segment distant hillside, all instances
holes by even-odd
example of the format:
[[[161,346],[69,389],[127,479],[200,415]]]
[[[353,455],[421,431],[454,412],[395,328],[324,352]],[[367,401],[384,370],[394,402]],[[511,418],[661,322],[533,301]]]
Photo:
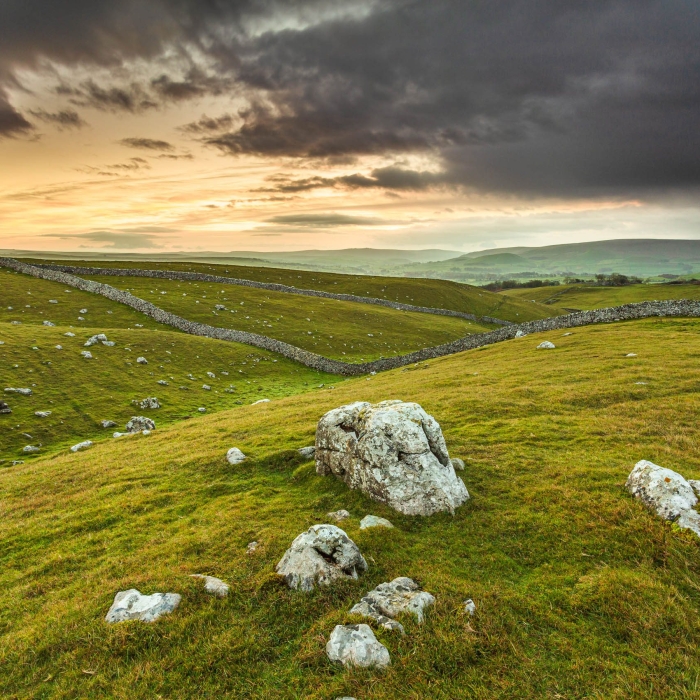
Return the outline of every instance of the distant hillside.
[[[674,240],[641,239],[637,240],[615,240],[536,247],[513,247],[472,252],[450,260],[433,263],[412,264],[404,268],[404,273],[430,277],[440,277],[462,281],[474,281],[503,278],[511,276],[522,277],[578,275],[582,276],[614,272],[649,277],[663,274],[686,275],[700,274],[700,240]]]

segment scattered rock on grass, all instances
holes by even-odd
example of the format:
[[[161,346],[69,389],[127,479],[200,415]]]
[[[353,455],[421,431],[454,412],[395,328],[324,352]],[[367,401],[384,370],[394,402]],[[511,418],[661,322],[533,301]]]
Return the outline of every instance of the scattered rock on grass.
[[[269,399],[261,399],[252,403],[251,405],[255,405],[259,404],[271,402],[270,401]]]
[[[85,347],[89,347],[94,345],[102,341],[107,341],[107,336],[103,333],[102,333],[91,336],[84,344]]]
[[[341,509],[340,510],[332,512],[327,513],[327,517],[335,522],[339,522],[350,517],[350,513],[347,510]]]
[[[32,395],[32,390],[29,388],[6,388],[3,390],[7,393],[14,393],[19,394],[24,396],[28,396]]]
[[[234,447],[229,449],[226,455],[226,459],[229,464],[234,465],[238,464],[242,462],[246,459],[246,456],[238,447]]]
[[[80,451],[90,448],[93,444],[93,442],[89,440],[86,440],[75,445],[70,448],[70,451],[74,453]]]
[[[310,447],[305,447],[298,449],[298,453],[304,458],[310,460],[314,458],[315,454],[315,446],[308,446]]]
[[[313,526],[296,538],[276,567],[276,572],[284,577],[290,588],[311,591],[315,585],[330,585],[333,581],[341,579],[355,579],[367,569],[367,563],[356,545],[343,530],[333,525],[323,524]]]
[[[204,581],[204,590],[208,593],[220,598],[226,597],[228,595],[230,587],[220,579],[209,575],[192,574],[191,577],[205,580]]]
[[[394,619],[398,615],[405,613],[413,614],[419,624],[424,621],[424,610],[435,603],[434,595],[422,590],[416,582],[406,577],[399,577],[390,582],[381,584],[364,596],[361,601],[350,610],[350,614],[357,614],[372,618],[383,627],[390,629],[397,629],[403,632],[403,626]]]
[[[148,362],[145,357],[141,357],[143,356],[137,358],[136,362],[139,364],[147,365],[148,363]]]
[[[159,380],[156,382],[160,385],[164,386],[168,386],[168,382],[165,380]]]
[[[674,471],[659,466],[647,460],[642,460],[637,463],[627,479],[626,486],[631,494],[657,513],[661,518],[675,522],[679,527],[691,530],[700,536],[700,513],[694,510],[694,506],[698,503],[698,499],[691,484],[681,475]]]
[[[202,407],[200,407],[196,410],[201,413],[205,413],[206,412],[206,408]]]
[[[252,555],[257,549],[259,545],[258,541],[253,541],[249,543],[248,544],[246,548],[246,552],[248,555]]]
[[[465,467],[465,464],[463,460],[458,458],[452,458],[451,460],[452,466],[453,466],[455,470],[464,471]]]
[[[42,417],[42,418],[50,416],[52,412],[50,411],[35,411],[34,415],[38,417]]]
[[[64,336],[69,337],[75,337],[75,333],[69,331],[65,333],[64,332]]]
[[[152,622],[162,616],[175,610],[181,601],[181,595],[174,593],[156,593],[149,595],[144,595],[134,588],[126,591],[120,591],[116,595],[113,603],[105,618],[107,622],[113,623],[131,620],[139,620],[145,622]]]
[[[368,529],[376,527],[393,528],[393,524],[387,519],[372,515],[367,515],[360,521],[360,529]]]
[[[7,403],[2,401],[0,401],[0,414],[10,414],[12,413],[11,409]]]
[[[109,420],[102,420],[101,423],[101,427],[104,428],[112,428],[116,426],[117,425],[115,421]]]
[[[476,606],[473,600],[472,599],[468,599],[464,602],[464,606],[465,612],[466,612],[471,616],[475,615],[476,610]]]
[[[385,401],[374,405],[366,402],[358,402],[335,409],[325,414],[319,422],[316,433],[316,472],[321,475],[333,474],[344,480],[350,488],[359,489],[377,501],[382,502],[407,515],[430,515],[442,511],[452,512],[469,498],[465,485],[455,474],[439,424],[416,403],[397,401]]]
[[[50,321],[46,320],[42,322],[44,326],[54,327],[55,325],[56,324]]]
[[[624,356],[630,358],[637,357],[637,354],[635,353],[629,353]]]
[[[161,407],[157,397],[148,397],[137,403],[141,409],[158,409]]]
[[[93,356],[91,352],[89,351],[81,351],[80,355],[86,359],[93,359]]]
[[[391,662],[389,653],[385,646],[378,641],[370,627],[364,623],[357,625],[339,625],[335,627],[326,646],[326,652],[329,659],[334,662],[338,662],[345,666],[354,666],[366,668],[376,667],[383,668],[389,666]]]
[[[549,341],[544,341],[538,345],[536,349],[555,349],[556,346],[551,342]]]
[[[145,430],[151,431],[155,429],[155,422],[150,418],[142,416],[134,416],[127,422],[126,427],[127,433],[136,433]]]
[[[27,454],[31,454],[36,453],[40,451],[40,448],[36,446],[30,445],[28,445],[23,448],[23,452]]]

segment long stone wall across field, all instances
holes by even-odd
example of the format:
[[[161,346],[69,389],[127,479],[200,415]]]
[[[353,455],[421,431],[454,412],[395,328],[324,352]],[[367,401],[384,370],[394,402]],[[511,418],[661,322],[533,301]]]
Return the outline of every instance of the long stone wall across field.
[[[510,325],[511,322],[487,316],[479,317],[473,314],[447,309],[411,305],[378,298],[347,294],[339,294],[316,290],[305,289],[274,283],[269,283],[230,277],[180,271],[88,267],[48,264],[37,264],[36,267],[64,272],[75,275],[87,275],[126,276],[187,281],[197,281],[236,285],[292,294],[332,299],[387,307],[398,310],[462,318],[497,325]]]
[[[347,376],[354,376],[392,369],[414,363],[492,344],[527,334],[566,329],[600,323],[609,323],[654,317],[700,317],[700,301],[686,300],[644,302],[597,310],[577,312],[566,315],[505,326],[491,332],[471,335],[446,344],[420,350],[409,354],[358,364],[347,363],[327,358],[266,336],[216,327],[189,321],[130,294],[105,284],[83,279],[65,272],[29,265],[10,258],[0,258],[0,266],[39,278],[55,281],[81,290],[99,294],[129,306],[160,322],[190,334],[242,343],[275,352],[317,370]]]

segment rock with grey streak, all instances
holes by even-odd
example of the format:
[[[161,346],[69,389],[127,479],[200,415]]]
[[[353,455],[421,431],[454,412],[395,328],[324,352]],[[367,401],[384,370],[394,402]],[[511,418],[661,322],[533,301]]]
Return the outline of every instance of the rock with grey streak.
[[[626,486],[629,492],[657,514],[661,518],[674,522],[681,528],[691,530],[700,536],[700,514],[694,509],[698,502],[698,498],[692,486],[681,474],[653,463],[647,460],[642,460],[637,463],[627,479]]]
[[[325,414],[318,423],[316,434],[316,472],[321,475],[335,475],[343,480],[350,488],[359,489],[375,500],[384,503],[407,515],[430,515],[443,511],[452,512],[470,498],[465,485],[456,475],[438,422],[417,404],[393,400],[374,404],[359,402],[337,408]]]
[[[326,646],[326,654],[331,661],[340,663],[344,666],[352,666],[364,668],[384,668],[390,665],[391,661],[387,648],[377,640],[371,628],[365,624],[357,625],[337,625],[334,629]]]
[[[114,623],[132,620],[137,620],[145,622],[153,622],[163,615],[173,612],[181,602],[181,595],[174,593],[156,593],[149,595],[144,595],[134,588],[126,591],[121,591],[116,594],[114,601],[105,618],[107,622]]]
[[[313,526],[296,538],[276,567],[276,572],[284,577],[290,588],[311,591],[317,585],[331,585],[335,580],[355,579],[367,569],[367,563],[356,545],[343,530],[333,525],[324,524]]]
[[[204,581],[204,590],[208,593],[220,598],[226,597],[228,595],[230,586],[219,578],[207,575],[197,574],[192,574],[191,577],[201,579]]]

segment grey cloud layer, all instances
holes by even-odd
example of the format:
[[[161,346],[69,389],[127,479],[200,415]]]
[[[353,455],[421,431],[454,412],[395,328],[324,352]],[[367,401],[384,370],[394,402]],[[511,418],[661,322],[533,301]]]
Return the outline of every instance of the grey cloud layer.
[[[681,0],[519,0],[466,3],[461,0],[383,0],[351,3],[356,12],[347,14],[348,4],[326,0],[290,3],[271,0],[181,0],[69,1],[26,0],[0,4],[0,77],[46,58],[69,65],[79,63],[119,67],[129,58],[157,59],[170,46],[188,68],[128,79],[115,77],[113,86],[89,82],[63,88],[73,103],[132,113],[208,95],[231,95],[248,103],[239,113],[207,116],[182,130],[225,153],[318,159],[419,152],[432,154],[443,170],[437,174],[396,168],[339,178],[291,179],[272,186],[288,193],[322,186],[419,190],[446,186],[537,195],[594,196],[635,196],[696,187],[700,184],[700,41],[700,14],[697,3]],[[0,133],[18,134],[31,126],[0,94]]]

